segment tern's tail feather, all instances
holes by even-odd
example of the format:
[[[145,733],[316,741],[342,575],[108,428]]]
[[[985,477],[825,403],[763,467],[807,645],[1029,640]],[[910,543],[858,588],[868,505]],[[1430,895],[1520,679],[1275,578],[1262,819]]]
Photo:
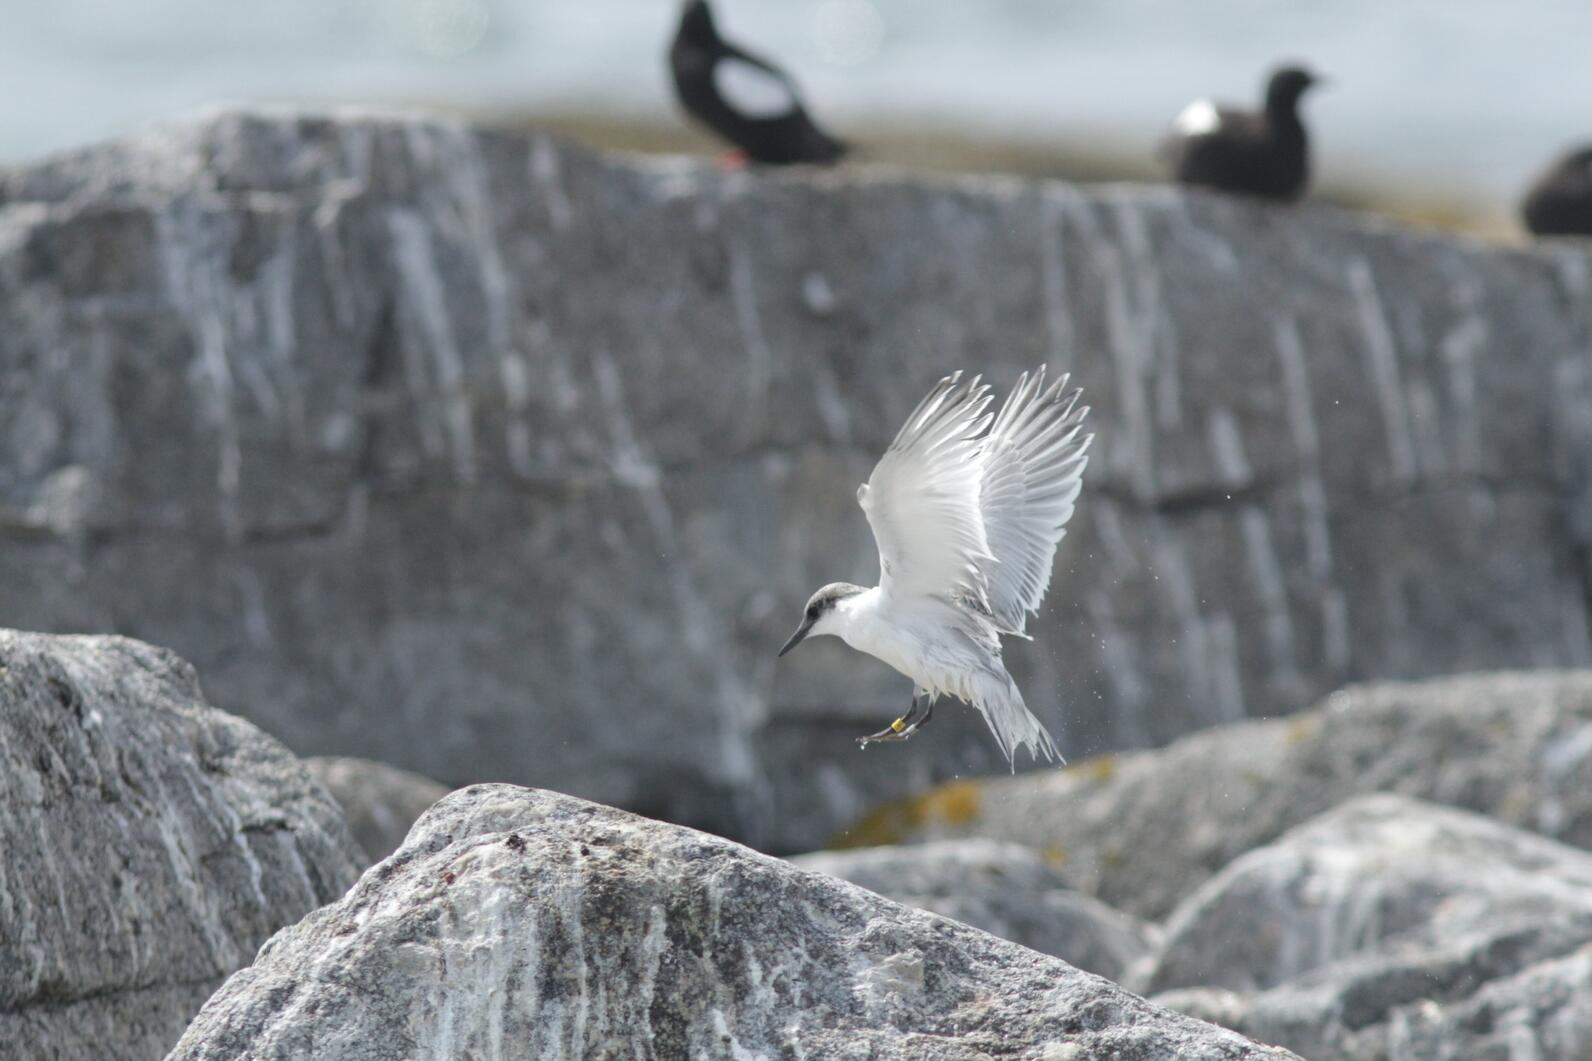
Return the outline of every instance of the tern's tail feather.
[[[1004,668],[980,669],[973,683],[973,705],[980,711],[1011,766],[1015,771],[1015,754],[1018,746],[1026,746],[1035,762],[1042,758],[1049,761],[1061,759],[1053,739],[1044,726],[1026,706],[1020,691]]]

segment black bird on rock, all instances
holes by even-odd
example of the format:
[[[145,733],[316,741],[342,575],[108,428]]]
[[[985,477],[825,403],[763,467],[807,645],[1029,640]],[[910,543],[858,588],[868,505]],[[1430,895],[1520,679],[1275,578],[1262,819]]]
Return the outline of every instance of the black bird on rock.
[[[707,0],[691,0],[683,8],[680,24],[669,53],[670,67],[679,101],[692,116],[739,149],[752,161],[771,164],[833,163],[845,153],[846,146],[817,127],[804,108],[792,79],[772,64],[729,43],[719,37]]]
[[[1585,146],[1560,158],[1533,183],[1522,202],[1521,211],[1527,228],[1535,235],[1575,235],[1592,236],[1592,146]]]
[[[1319,79],[1299,66],[1283,66],[1272,73],[1267,84],[1263,111],[1256,113],[1222,107],[1207,99],[1197,100],[1182,111],[1161,146],[1161,154],[1176,182],[1279,200],[1296,200],[1305,190],[1309,176],[1308,138],[1297,109],[1301,97]]]

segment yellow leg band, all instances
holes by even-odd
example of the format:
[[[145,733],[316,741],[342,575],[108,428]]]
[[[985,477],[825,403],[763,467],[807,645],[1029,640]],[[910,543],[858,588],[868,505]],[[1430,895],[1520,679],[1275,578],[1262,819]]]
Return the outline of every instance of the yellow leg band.
[[[890,728],[893,732],[899,733],[902,732],[905,727],[904,719],[899,718],[891,723]]]

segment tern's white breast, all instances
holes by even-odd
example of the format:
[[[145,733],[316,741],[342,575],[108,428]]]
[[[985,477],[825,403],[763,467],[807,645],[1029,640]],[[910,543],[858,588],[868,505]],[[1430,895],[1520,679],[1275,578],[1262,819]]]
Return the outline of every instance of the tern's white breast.
[[[965,697],[970,675],[986,664],[974,641],[959,628],[964,616],[954,606],[938,601],[913,602],[918,606],[903,607],[883,596],[877,587],[846,602],[840,635],[852,648],[870,654],[913,680],[919,687]]]

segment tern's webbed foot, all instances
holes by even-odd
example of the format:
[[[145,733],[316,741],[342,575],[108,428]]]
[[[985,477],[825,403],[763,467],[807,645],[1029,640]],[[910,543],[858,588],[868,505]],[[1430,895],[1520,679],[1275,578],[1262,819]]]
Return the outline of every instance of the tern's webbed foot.
[[[908,740],[928,721],[932,714],[932,699],[926,696],[915,698],[907,714],[891,723],[888,727],[878,732],[858,739],[860,748],[876,742],[898,742]]]
[[[905,718],[895,720],[889,727],[872,734],[858,738],[859,746],[864,747],[871,743],[880,742],[897,742],[907,740],[916,730],[916,725],[908,725]]]

